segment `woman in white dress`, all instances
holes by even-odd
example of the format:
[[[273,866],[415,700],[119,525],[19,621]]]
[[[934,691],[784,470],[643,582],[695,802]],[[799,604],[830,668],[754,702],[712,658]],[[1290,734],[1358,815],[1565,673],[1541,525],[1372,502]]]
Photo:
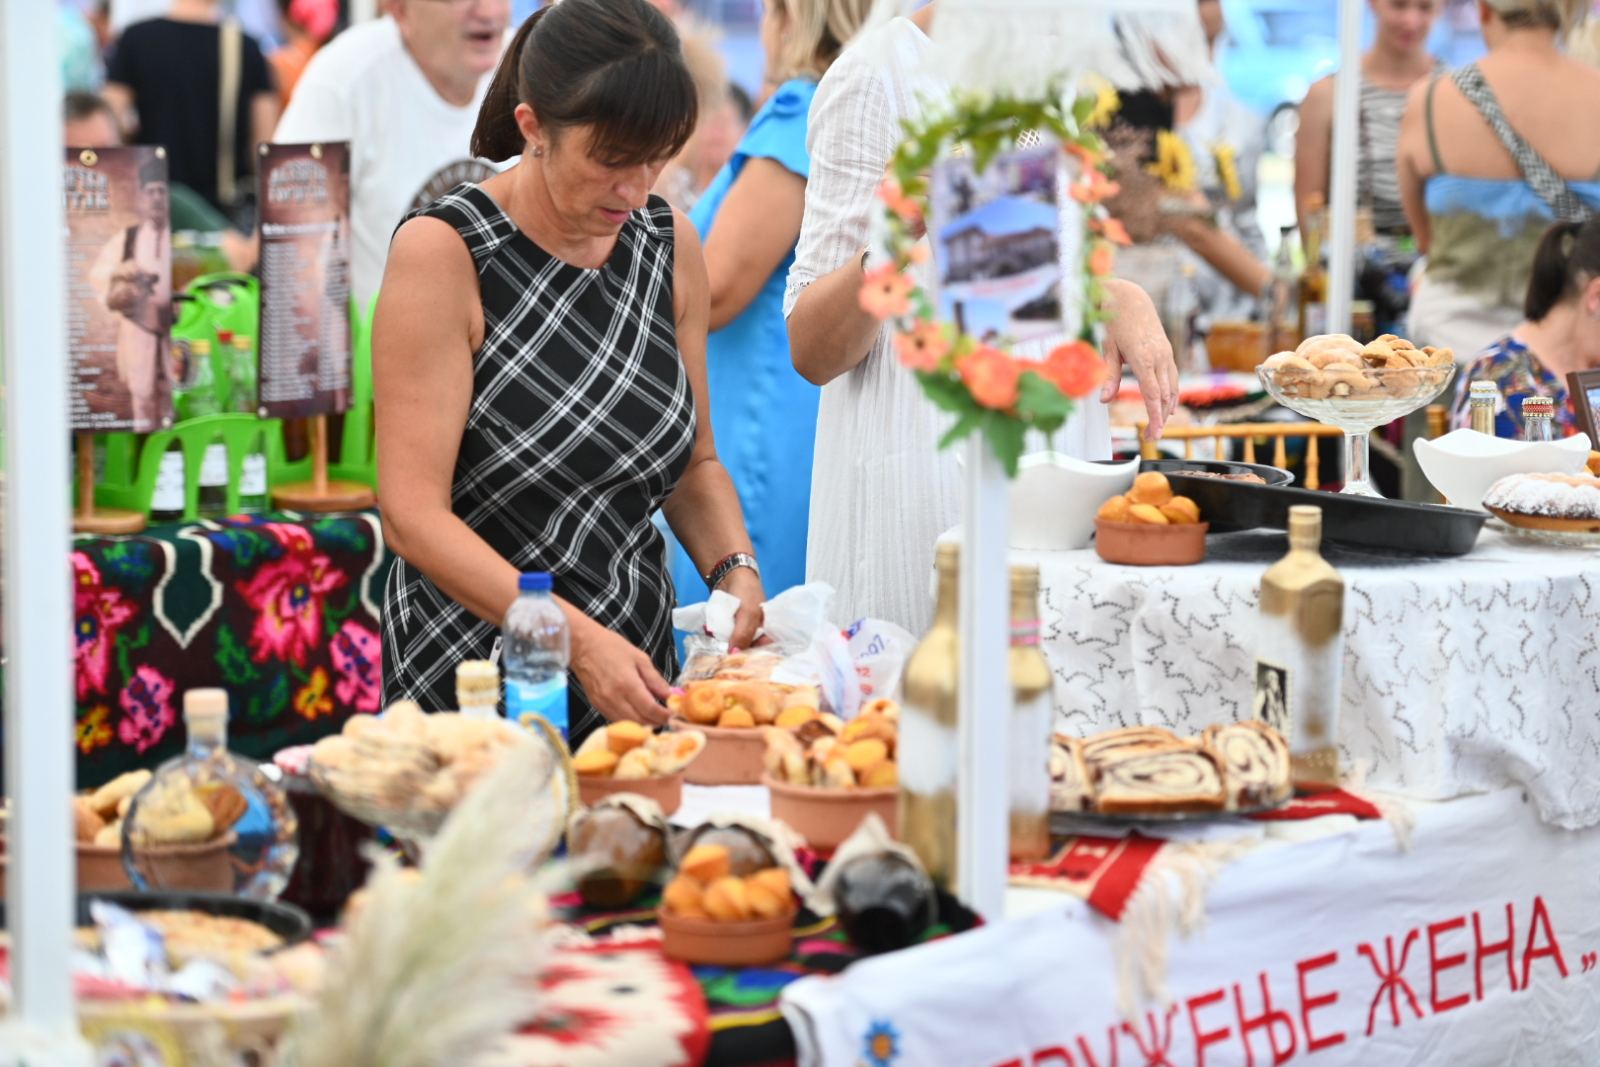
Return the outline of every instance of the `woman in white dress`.
[[[808,146],[812,162],[803,225],[785,296],[792,355],[797,371],[823,388],[819,409],[808,540],[807,579],[826,581],[836,589],[835,618],[847,622],[867,615],[887,619],[920,634],[931,619],[929,584],[936,540],[960,519],[960,486],[955,455],[937,448],[949,420],[924,397],[916,380],[894,357],[887,329],[858,306],[877,188],[901,137],[901,122],[921,115],[921,99],[947,94],[948,88],[925,68],[931,41],[927,35],[937,2],[906,18],[897,18],[863,34],[836,61],[818,87],[810,112]],[[1135,373],[1145,397],[1153,437],[1177,402],[1177,374],[1169,344],[1151,300],[1136,286],[1111,280],[1107,286],[1115,316],[1104,346],[1110,373],[1100,399],[1086,399],[1054,441],[1056,450],[1084,459],[1109,456],[1109,428],[1105,404],[1115,392],[1124,363]]]

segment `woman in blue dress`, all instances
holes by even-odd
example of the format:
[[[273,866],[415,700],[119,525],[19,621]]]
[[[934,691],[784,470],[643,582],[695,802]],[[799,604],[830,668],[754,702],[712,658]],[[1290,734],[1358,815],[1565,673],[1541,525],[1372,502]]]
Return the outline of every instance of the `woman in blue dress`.
[[[689,217],[703,237],[711,290],[711,314],[707,358],[712,426],[720,457],[736,486],[766,588],[774,594],[804,581],[812,462],[819,389],[804,380],[792,366],[782,305],[786,278],[800,231],[808,172],[807,117],[817,82],[864,20],[872,0],[766,0],[761,35],[772,93],[758,111],[732,157],[696,203]],[[680,605],[705,599],[705,582],[687,555],[674,545],[673,576]]]

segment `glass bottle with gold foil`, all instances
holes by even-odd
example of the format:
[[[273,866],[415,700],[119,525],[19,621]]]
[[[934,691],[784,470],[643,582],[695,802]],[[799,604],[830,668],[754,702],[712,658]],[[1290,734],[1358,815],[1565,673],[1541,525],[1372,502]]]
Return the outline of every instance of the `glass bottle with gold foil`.
[[[1499,390],[1497,384],[1489,379],[1470,382],[1469,391],[1469,408],[1470,428],[1477,432],[1496,437],[1496,409],[1499,399]]]
[[[1343,610],[1345,583],[1342,577],[1319,553],[1323,514],[1317,506],[1294,506],[1289,509],[1289,553],[1266,571],[1261,580],[1254,716],[1281,732],[1289,746],[1295,787],[1312,790],[1336,788],[1339,784],[1338,732],[1343,658]]]
[[[1048,856],[1050,849],[1049,818],[1049,747],[1053,709],[1051,670],[1040,646],[1039,571],[1036,566],[1011,567],[1011,639],[1009,670],[1013,691],[1013,714],[1009,736],[1010,815],[1009,822],[1010,857],[1013,862],[1039,860]]]
[[[907,662],[898,738],[899,788],[899,838],[914,851],[936,884],[953,891],[957,874],[956,798],[958,765],[959,644],[958,621],[959,549],[954,545],[940,545],[937,551],[938,593],[934,622]]]
[[[1303,236],[1304,268],[1301,275],[1298,299],[1298,329],[1302,339],[1326,332],[1327,275],[1322,262],[1322,238],[1325,220],[1324,205],[1320,197],[1312,197],[1308,204],[1308,211]]]

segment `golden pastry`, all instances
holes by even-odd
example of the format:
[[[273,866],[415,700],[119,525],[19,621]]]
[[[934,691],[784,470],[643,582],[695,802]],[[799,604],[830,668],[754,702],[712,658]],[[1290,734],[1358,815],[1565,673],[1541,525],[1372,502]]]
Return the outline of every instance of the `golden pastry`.
[[[640,780],[652,777],[655,771],[650,752],[642,748],[633,748],[621,756],[613,773],[614,778],[620,780]]]
[[[1172,499],[1173,493],[1166,476],[1156,470],[1137,475],[1131,490],[1127,495],[1131,506],[1141,505],[1153,505],[1158,507]]]
[[[752,878],[745,880],[744,886],[751,916],[758,919],[777,919],[793,910],[790,897],[786,894],[780,895],[767,885],[756,881]]]
[[[846,762],[854,774],[858,779],[888,758],[888,749],[884,742],[874,737],[856,741],[847,745],[844,756]]]
[[[122,774],[95,790],[89,797],[89,806],[103,819],[109,819],[115,816],[120,802],[133,796],[149,782],[152,776],[150,771],[141,769]]]
[[[1159,507],[1148,504],[1135,504],[1130,507],[1129,516],[1131,522],[1159,525],[1169,524],[1169,519],[1162,512]]]
[[[107,826],[106,822],[94,809],[89,797],[75,796],[73,800],[75,841],[86,843],[93,842],[97,836]]]
[[[1097,513],[1097,518],[1112,522],[1125,522],[1132,521],[1129,517],[1130,500],[1124,495],[1118,495],[1109,499],[1102,505]]]
[[[702,904],[704,890],[700,884],[692,878],[680,875],[667,884],[663,892],[662,904],[669,913],[689,917],[706,917]]]
[[[756,724],[756,720],[747,708],[736,706],[723,711],[716,723],[717,727],[726,729],[753,728]]]
[[[731,868],[731,857],[727,848],[721,845],[695,845],[684,857],[679,866],[680,873],[701,883],[706,884],[729,875]]]
[[[644,744],[650,736],[650,731],[640,723],[628,721],[611,723],[605,728],[606,742],[611,750],[620,757]]]
[[[750,917],[750,903],[747,889],[743,880],[730,875],[715,880],[706,887],[701,904],[712,919],[723,922],[742,921]]]
[[[861,785],[866,788],[880,789],[897,788],[898,784],[898,772],[896,762],[886,760],[871,768],[861,780]]]
[[[1161,506],[1160,511],[1173,524],[1191,524],[1200,522],[1200,514],[1198,506],[1192,499],[1182,496],[1174,496],[1172,500]]]
[[[620,758],[613,752],[607,749],[587,752],[573,758],[573,770],[577,775],[587,777],[608,777],[616,770]]]
[[[786,730],[793,730],[808,722],[815,720],[819,717],[818,711],[814,708],[802,705],[794,705],[786,708],[780,712],[775,722],[776,726]]]

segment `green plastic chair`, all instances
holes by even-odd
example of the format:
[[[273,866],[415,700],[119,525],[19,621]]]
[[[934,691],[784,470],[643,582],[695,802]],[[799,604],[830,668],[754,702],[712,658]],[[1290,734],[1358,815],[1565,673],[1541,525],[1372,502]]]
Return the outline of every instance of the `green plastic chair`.
[[[214,441],[221,440],[227,452],[229,473],[225,509],[228,514],[237,514],[240,508],[239,490],[245,457],[253,451],[269,452],[274,435],[281,439],[281,422],[244,414],[225,413],[198,417],[146,435],[139,452],[136,477],[129,484],[104,483],[96,486],[95,498],[98,506],[131,510],[148,516],[163,455],[174,441],[179,442],[184,456],[185,490],[183,520],[193,522],[199,517],[199,477],[206,450]],[[269,490],[272,483],[269,459]]]

